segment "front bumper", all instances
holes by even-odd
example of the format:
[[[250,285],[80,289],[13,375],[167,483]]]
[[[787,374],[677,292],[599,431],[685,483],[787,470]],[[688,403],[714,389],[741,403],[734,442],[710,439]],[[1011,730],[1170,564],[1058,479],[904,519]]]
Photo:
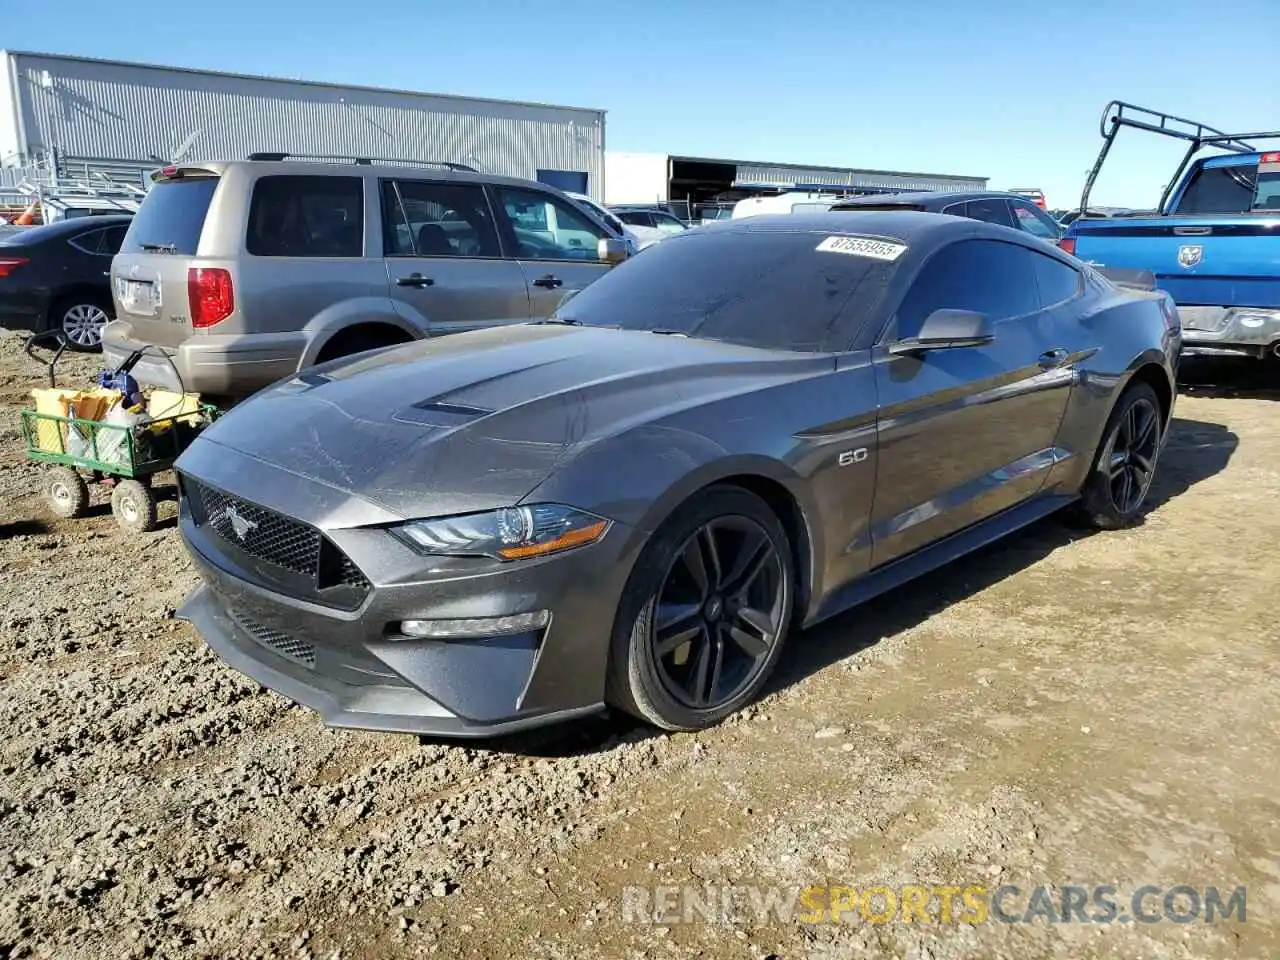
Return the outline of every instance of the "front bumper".
[[[380,527],[335,525],[331,522],[355,497],[289,474],[285,485],[279,472],[256,460],[226,455],[211,475],[202,463],[198,482],[229,491],[253,491],[253,502],[293,518],[300,511],[283,509],[279,500],[308,505],[304,522],[313,523],[362,571],[371,586],[356,609],[343,610],[284,592],[262,575],[264,566],[247,563],[205,523],[198,523],[189,497],[180,506],[180,531],[204,581],[177,611],[227,664],[269,688],[312,709],[330,726],[452,737],[493,736],[595,712],[603,708],[608,650],[618,602],[632,559],[624,554],[630,531],[615,524],[599,543],[541,560],[509,564],[485,561],[444,562],[419,556]],[[402,638],[393,626],[403,620],[470,619],[509,616],[539,610],[551,611],[550,626],[537,632],[481,639],[431,640]]]
[[[296,372],[308,343],[303,333],[246,335],[195,335],[175,347],[151,344],[136,334],[128,320],[114,320],[103,329],[103,352],[108,364],[116,368],[136,350],[146,349],[131,373],[141,383],[177,391],[182,390],[212,395],[246,396]]]
[[[1183,354],[1189,356],[1241,356],[1261,359],[1280,354],[1280,311],[1273,310],[1214,306],[1178,306],[1178,312],[1182,324]]]

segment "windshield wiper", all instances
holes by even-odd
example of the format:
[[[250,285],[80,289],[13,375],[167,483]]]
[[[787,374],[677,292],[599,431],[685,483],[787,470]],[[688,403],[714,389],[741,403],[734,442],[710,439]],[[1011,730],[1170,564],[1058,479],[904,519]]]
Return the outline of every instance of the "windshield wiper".
[[[652,334],[658,335],[682,337],[686,338],[690,335],[685,332],[672,329],[662,328],[650,330]]]
[[[530,322],[535,325],[551,324],[558,325],[580,325],[580,322],[572,318],[565,318],[552,316],[532,321]]]
[[[172,243],[165,244],[149,243],[143,242],[138,245],[145,251],[150,252],[164,252],[173,253],[177,251],[177,245]]]

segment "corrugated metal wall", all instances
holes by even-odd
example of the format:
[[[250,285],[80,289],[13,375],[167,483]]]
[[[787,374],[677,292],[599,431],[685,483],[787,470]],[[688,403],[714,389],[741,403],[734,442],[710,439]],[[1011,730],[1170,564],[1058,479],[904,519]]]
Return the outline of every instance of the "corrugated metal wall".
[[[737,167],[736,182],[740,184],[771,185],[819,184],[890,188],[900,190],[985,190],[987,183],[985,178],[954,176],[942,174],[900,174],[876,171],[816,169],[785,165],[760,165],[739,163]]]
[[[10,53],[28,160],[55,150],[61,158],[152,163],[151,154],[166,159],[194,134],[186,160],[240,158],[254,151],[345,154],[443,160],[469,164],[485,171],[534,179],[537,169],[586,171],[592,194],[601,193],[603,174],[604,112],[235,76],[42,55]]]

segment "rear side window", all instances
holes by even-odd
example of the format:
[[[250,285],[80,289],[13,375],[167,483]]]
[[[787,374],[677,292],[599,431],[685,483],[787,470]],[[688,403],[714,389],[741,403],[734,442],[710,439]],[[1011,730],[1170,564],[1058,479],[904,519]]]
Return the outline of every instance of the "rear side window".
[[[1049,240],[1056,240],[1060,235],[1061,231],[1051,219],[1030,203],[1014,202],[1011,203],[1019,228],[1039,238]]]
[[[1177,213],[1187,215],[1224,214],[1237,214],[1249,212],[1253,205],[1256,182],[1256,169],[1245,166],[1222,166],[1212,168],[1200,167],[1193,175],[1178,204]]]
[[[1015,226],[1008,204],[1005,200],[997,198],[971,200],[966,203],[966,216],[973,219],[1010,227]]]
[[[1037,286],[1042,307],[1050,307],[1074,298],[1080,291],[1082,279],[1080,273],[1072,267],[1050,256],[1038,253],[1032,253]]]
[[[154,183],[133,219],[120,249],[126,253],[162,252],[189,256],[196,253],[212,198],[219,182],[216,177],[177,177]]]
[[[67,242],[72,246],[84,253],[93,254],[101,253],[100,246],[102,242],[104,230],[94,230],[70,238]]]
[[[387,256],[495,258],[501,256],[495,225],[482,186],[442,182],[401,180],[397,183],[384,182],[382,188],[384,212],[384,247]]]
[[[359,177],[271,175],[259,178],[255,184],[250,208],[246,247],[249,254],[262,257],[338,258],[363,256],[363,183]]]
[[[1033,313],[1040,309],[1040,300],[1037,294],[1034,253],[1019,245],[987,240],[963,240],[945,247],[930,259],[913,282],[898,308],[893,339],[906,339],[918,335],[926,319],[935,311],[941,309],[960,309],[985,313],[993,322]]]

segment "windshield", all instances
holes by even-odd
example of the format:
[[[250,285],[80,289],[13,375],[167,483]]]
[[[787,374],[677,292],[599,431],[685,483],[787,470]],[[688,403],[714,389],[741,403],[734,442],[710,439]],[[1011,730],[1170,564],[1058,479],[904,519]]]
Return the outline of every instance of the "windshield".
[[[573,197],[578,203],[592,211],[619,235],[625,235],[626,231],[622,222],[612,213],[589,198],[582,196],[574,195]]]
[[[563,303],[552,318],[562,322],[688,336],[768,349],[814,352],[847,349],[879,302],[902,256],[892,260],[818,249],[826,235],[812,232],[691,231],[656,245],[597,280]],[[904,249],[898,241],[879,241],[877,246]]]

